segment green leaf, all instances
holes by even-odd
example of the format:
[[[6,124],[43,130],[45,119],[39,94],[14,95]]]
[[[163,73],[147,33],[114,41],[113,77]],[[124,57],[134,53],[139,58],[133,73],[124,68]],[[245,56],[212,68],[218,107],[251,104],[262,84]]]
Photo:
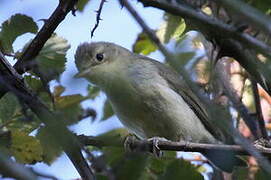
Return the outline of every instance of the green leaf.
[[[78,104],[87,98],[79,94],[72,94],[74,95],[69,95],[57,97],[55,99],[56,108],[60,109],[64,109],[75,105],[80,105]]]
[[[162,175],[164,176],[160,176],[159,180],[178,180],[182,179],[197,180],[202,180],[204,179],[202,175],[198,172],[197,171],[195,167],[193,167],[190,163],[183,160],[175,159],[177,160],[174,160],[168,165],[164,174]]]
[[[64,86],[58,85],[59,86],[55,86],[54,89],[53,93],[54,97],[60,97],[63,92],[65,91],[65,87]]]
[[[117,167],[113,167],[113,171],[115,171],[116,175],[116,179],[121,180],[127,180],[127,177],[129,177],[129,180],[138,180],[140,176],[144,173],[145,169],[146,166],[149,158],[148,159],[148,155],[141,153],[129,153],[128,155],[127,153],[123,160],[119,163]]]
[[[146,34],[142,32],[142,33],[139,34],[137,39],[134,45],[133,46],[133,52],[138,53],[140,53],[144,55],[147,55],[157,50],[157,48],[156,44],[152,42]]]
[[[255,176],[255,180],[270,180],[271,179],[271,175],[263,170],[261,169],[259,169],[256,174]]]
[[[110,103],[108,99],[107,99],[104,104],[103,109],[103,117],[101,119],[102,121],[106,120],[114,115],[114,112]]]
[[[16,38],[21,35],[28,32],[32,33],[36,33],[38,29],[38,27],[36,23],[34,22],[32,18],[25,15],[20,14],[16,14],[12,16],[9,19],[2,23],[2,25],[0,35],[0,49],[7,53],[13,53],[13,49],[12,45]]]
[[[20,108],[19,102],[18,101],[16,97],[11,93],[6,93],[0,100],[0,122],[2,123],[13,119],[15,114]]]
[[[36,74],[40,75],[40,72],[42,76],[46,81],[47,82],[51,81],[49,80],[57,79],[61,73],[65,70],[66,57],[66,53],[70,46],[65,39],[56,35],[57,34],[53,34],[51,38],[47,41],[37,57],[35,59],[38,65],[38,70],[34,70]]]
[[[85,8],[89,1],[90,0],[79,0],[76,6],[77,6],[77,9],[81,12],[83,12],[84,8]]]
[[[24,80],[29,87],[34,91],[37,92],[44,91],[44,88],[42,83],[40,79],[40,78],[30,75],[25,75],[24,78]]]
[[[18,130],[13,130],[12,133],[12,138],[11,151],[16,160],[21,163],[25,163],[32,164],[37,162],[42,161],[43,154],[43,150],[39,140],[32,136],[30,136],[26,133]]]
[[[3,154],[7,154],[5,155],[11,156],[9,148],[10,148],[11,144],[11,132],[9,131],[4,131],[0,130],[0,152]]]
[[[250,5],[256,8],[265,13],[267,13],[271,8],[271,1],[269,0],[246,0]]]
[[[51,164],[55,159],[61,155],[62,151],[62,150],[59,144],[56,140],[56,137],[52,136],[49,132],[45,127],[43,127],[39,129],[37,134],[36,136],[38,140],[39,138],[42,147],[44,150],[43,157],[43,161],[48,164]]]
[[[255,172],[251,172],[250,173],[251,169],[247,168],[242,168],[240,167],[238,168],[234,171],[234,175],[232,176],[237,177],[234,179],[239,180],[245,180],[250,179],[252,178],[248,178],[251,176],[251,173],[254,174],[255,173],[255,177],[251,179],[257,180],[270,180],[271,178],[271,176],[267,173],[261,169],[259,168],[256,173]]]
[[[149,168],[151,172],[157,175],[161,175],[164,171],[166,166],[166,161],[161,160],[163,159],[153,158],[154,157],[150,158],[150,164],[148,168]]]
[[[84,111],[83,110],[83,109],[79,103],[75,104],[72,103],[77,102],[80,97],[76,95],[72,95],[68,97],[61,97],[62,100],[61,104],[57,103],[57,110],[61,113],[63,117],[66,117],[62,120],[67,124],[65,125],[71,125],[77,123],[83,119],[80,119],[80,115],[82,115]]]
[[[107,163],[110,167],[111,170],[112,168],[112,173],[114,174],[116,179],[121,180],[126,180],[128,176],[130,180],[138,180],[143,175],[149,159],[148,155],[143,153],[125,153],[124,149],[121,147],[122,148],[110,147],[105,147],[103,152],[104,152],[105,159]]]
[[[248,173],[248,168],[243,168],[240,167],[236,168],[236,170],[232,173],[234,173],[233,176],[236,177],[237,180],[247,180],[248,179],[249,171]]]
[[[79,118],[80,116],[83,112],[83,110],[80,104],[83,101],[88,98],[78,94],[69,95],[63,96],[59,96],[64,92],[65,88],[62,86],[56,86],[53,94],[54,94],[55,107],[59,112],[64,114],[65,120],[65,124],[66,122],[68,126],[69,125],[76,123],[81,119]]]
[[[191,51],[193,52],[184,52],[176,54],[176,56],[178,60],[177,65],[178,63],[178,67],[182,67],[186,65],[195,55],[195,52]]]
[[[24,80],[30,89],[32,89],[42,100],[46,105],[47,107],[52,108],[53,106],[52,98],[50,92],[49,94],[47,90],[44,86],[41,80],[42,79],[38,77],[33,75],[26,75],[25,77],[24,75]]]
[[[22,109],[21,105],[15,96],[11,93],[6,93],[0,100],[0,126],[4,123],[5,123],[5,127],[9,130],[16,129],[25,132],[29,133],[38,127],[40,123],[40,121],[38,121],[36,116],[34,115],[32,111],[28,110],[26,111],[27,115],[31,118],[31,121],[27,120],[22,112],[21,113]]]
[[[165,17],[165,22],[161,25],[156,34],[163,43],[167,43],[172,39],[178,40],[184,32],[186,28],[185,22],[184,21],[181,17],[172,15],[167,13],[163,16]]]
[[[148,165],[145,172],[141,178],[142,180],[149,179],[158,179],[158,177],[162,176],[165,171],[168,164],[172,162],[172,159],[176,160],[176,152],[165,151],[163,155],[164,156],[160,158],[156,158],[152,156],[150,156],[149,160]]]
[[[106,176],[105,175],[97,174],[96,177],[97,180],[108,180],[110,179]]]

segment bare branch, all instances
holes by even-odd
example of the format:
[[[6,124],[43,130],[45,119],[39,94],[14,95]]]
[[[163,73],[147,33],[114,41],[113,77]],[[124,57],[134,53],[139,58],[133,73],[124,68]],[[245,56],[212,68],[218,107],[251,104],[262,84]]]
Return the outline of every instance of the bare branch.
[[[254,26],[262,30],[263,30],[270,35],[271,35],[271,18],[260,11],[254,8],[253,8],[246,3],[242,1],[238,0],[216,0],[217,2],[225,7],[231,11],[233,11],[238,15],[247,20],[246,22],[252,23]]]
[[[104,3],[107,1],[105,0],[101,0],[99,7],[99,8],[96,12],[97,14],[96,19],[96,23],[91,31],[91,37],[95,36],[94,35],[95,30],[96,30],[99,25],[100,20],[102,20],[101,17],[102,7],[103,9]]]
[[[22,165],[18,164],[7,158],[0,152],[0,165],[1,163],[0,170],[0,174],[4,175],[6,177],[11,177],[16,179],[27,180],[36,180],[38,179],[36,175],[30,170]]]
[[[54,176],[43,173],[36,171],[32,168],[29,169],[36,175],[36,176],[48,179],[54,180],[58,180],[59,179]]]
[[[263,118],[261,103],[259,95],[258,86],[256,80],[252,77],[250,78],[252,85],[252,89],[254,98],[254,102],[256,110],[256,114],[259,128],[260,132],[262,138],[267,139],[269,139],[268,136],[265,126],[265,122]]]
[[[194,152],[198,152],[203,153],[211,150],[222,151],[231,151],[237,154],[238,155],[250,155],[242,146],[238,145],[213,144],[194,143],[181,141],[182,142],[175,142],[163,140],[159,140],[158,142],[158,146],[160,150],[169,151],[175,151]],[[86,145],[94,146],[99,147],[123,147],[123,141],[119,139],[119,143],[113,143],[109,141],[103,140],[92,136],[88,136],[80,135],[78,137],[83,144]],[[149,152],[151,152],[153,148],[153,143],[152,141],[144,140],[140,140],[132,137],[130,141],[129,139],[130,147],[133,149]],[[271,148],[267,148],[258,146],[259,147],[255,147],[256,149],[264,155],[269,156],[271,155]]]
[[[257,60],[255,60],[250,56],[243,56],[246,47],[248,47],[270,57],[271,53],[271,47],[246,33],[240,32],[237,28],[232,25],[226,24],[218,19],[206,15],[198,10],[188,6],[181,4],[171,3],[165,0],[138,0],[146,6],[155,7],[170,13],[183,17],[184,19],[192,21],[193,27],[197,30],[203,33],[207,39],[211,40],[215,40],[219,44],[222,49],[223,46],[223,55],[232,57],[236,59],[250,74],[254,76],[264,89],[271,95],[271,77],[268,69],[264,64]],[[242,52],[236,53],[237,49],[241,49]],[[239,59],[240,56],[247,57]],[[261,69],[259,73],[258,69]]]
[[[226,73],[225,68],[223,64],[223,61],[217,63],[217,70],[216,72],[221,83],[223,87],[225,93],[232,103],[234,107],[240,114],[246,124],[249,128],[255,138],[257,139],[261,138],[261,135],[259,134],[258,127],[256,121],[256,119],[251,116],[248,110],[244,104],[240,101],[240,99],[233,88],[230,83],[230,78],[228,74]]]

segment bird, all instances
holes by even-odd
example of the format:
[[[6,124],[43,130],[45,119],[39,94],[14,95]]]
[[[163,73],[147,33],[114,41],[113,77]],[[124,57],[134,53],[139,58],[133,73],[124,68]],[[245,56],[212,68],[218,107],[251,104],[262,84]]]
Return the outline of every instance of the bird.
[[[198,143],[220,144],[223,143],[223,135],[212,123],[208,121],[208,114],[204,105],[193,91],[189,87],[182,77],[172,68],[160,62],[145,56],[134,53],[125,48],[113,43],[107,42],[86,42],[79,45],[75,54],[75,63],[79,72],[76,76],[78,78],[85,78],[91,83],[99,87],[106,95],[112,106],[114,112],[124,126],[132,133],[141,139],[148,139],[156,137],[160,137],[172,141],[184,141]],[[233,153],[228,153],[221,151],[211,151],[204,154],[214,167],[226,172],[232,172],[235,166],[246,166],[246,163],[238,156]]]

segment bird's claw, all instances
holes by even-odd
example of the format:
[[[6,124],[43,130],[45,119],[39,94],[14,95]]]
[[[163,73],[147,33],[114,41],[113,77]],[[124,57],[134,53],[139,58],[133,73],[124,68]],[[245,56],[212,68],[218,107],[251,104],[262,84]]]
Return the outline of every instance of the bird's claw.
[[[159,141],[168,141],[167,139],[160,137],[153,137],[147,140],[152,142],[152,149],[151,151],[154,156],[158,158],[158,157],[162,157],[163,156],[163,152],[160,150],[159,145]]]
[[[159,137],[153,137],[148,139],[149,143],[150,141],[152,145],[151,147],[146,144],[146,142],[142,141],[140,145],[140,141],[137,140],[136,136],[130,135],[128,136],[127,136],[124,142],[124,148],[126,152],[146,152],[146,151],[151,153],[152,154],[157,158],[162,156],[163,154],[159,147],[159,141],[168,141],[167,139]],[[137,141],[139,142],[135,143]]]

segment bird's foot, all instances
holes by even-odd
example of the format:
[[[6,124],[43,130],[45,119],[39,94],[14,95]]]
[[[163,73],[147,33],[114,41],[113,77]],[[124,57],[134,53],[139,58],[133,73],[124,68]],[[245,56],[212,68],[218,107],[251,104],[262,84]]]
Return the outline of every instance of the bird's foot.
[[[160,150],[159,145],[159,141],[169,141],[165,138],[159,137],[151,137],[153,138],[149,138],[148,141],[152,142],[152,147],[151,151],[154,156],[158,158],[158,157],[162,157],[163,156],[163,152]]]
[[[163,154],[159,147],[159,141],[170,141],[166,139],[161,137],[154,137],[147,139],[147,141],[137,139],[135,136],[131,135],[130,135],[128,136],[127,136],[124,142],[124,148],[126,152],[148,152],[155,156],[157,158],[162,156]]]
[[[259,139],[254,142],[254,146],[255,146],[259,148],[271,148],[271,141],[267,139],[261,138]]]

